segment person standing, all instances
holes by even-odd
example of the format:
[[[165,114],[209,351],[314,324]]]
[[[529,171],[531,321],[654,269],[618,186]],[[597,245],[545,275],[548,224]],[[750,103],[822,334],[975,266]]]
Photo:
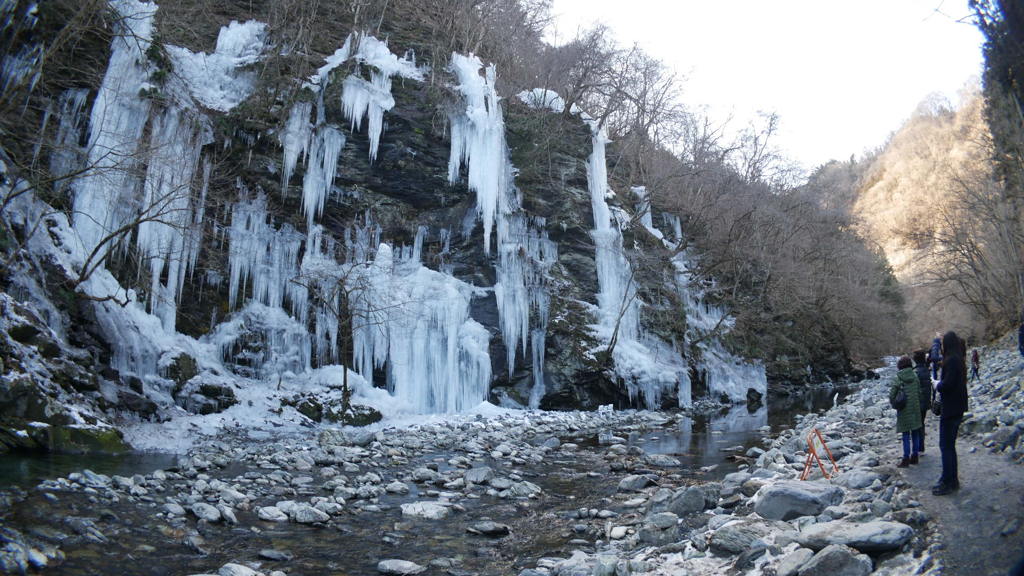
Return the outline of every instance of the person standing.
[[[973,349],[972,352],[971,360],[970,379],[972,382],[978,379],[979,375],[980,365],[980,360],[979,353],[977,349]]]
[[[931,492],[935,495],[946,495],[960,488],[957,457],[955,444],[958,431],[968,404],[966,384],[966,367],[963,356],[964,344],[954,331],[949,331],[942,338],[942,348],[943,361],[941,378],[935,389],[940,393],[941,411],[939,430],[939,445],[941,453],[942,472],[939,480]]]
[[[942,360],[942,341],[938,332],[933,340],[929,353],[928,361],[931,364],[932,374],[931,378],[934,380],[938,379],[939,370]]]
[[[934,394],[931,382],[930,373],[927,360],[927,353],[923,350],[916,350],[913,355],[914,367],[915,372],[919,381],[921,421],[922,425],[920,429],[918,450],[919,454],[925,454],[925,418],[931,406],[931,398]]]
[[[909,357],[903,356],[898,360],[897,365],[898,372],[890,390],[890,403],[894,400],[901,389],[905,393],[906,403],[902,408],[897,409],[897,430],[902,436],[903,457],[896,467],[904,468],[919,461],[920,430],[922,426],[920,410],[920,386],[918,377],[912,367],[912,362]]]

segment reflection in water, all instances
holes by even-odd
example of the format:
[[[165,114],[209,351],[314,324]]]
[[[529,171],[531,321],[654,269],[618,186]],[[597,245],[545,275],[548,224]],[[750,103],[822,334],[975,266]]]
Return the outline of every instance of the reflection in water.
[[[675,427],[653,431],[638,438],[635,443],[650,454],[668,454],[680,460],[684,468],[695,469],[719,464],[719,472],[724,473],[735,469],[739,461],[727,458],[731,454],[744,454],[750,447],[757,446],[769,431],[777,432],[784,428],[792,426],[796,415],[819,411],[831,407],[836,398],[840,403],[852,391],[845,387],[832,388],[819,388],[798,396],[772,400],[770,407],[762,405],[751,412],[746,405],[735,405],[717,414],[680,417]]]
[[[0,487],[12,486],[31,487],[46,479],[65,477],[72,472],[88,469],[107,476],[118,475],[130,477],[135,474],[149,474],[156,470],[172,467],[176,461],[176,455],[160,453],[136,453],[121,455],[44,454],[26,454],[11,453],[0,455]]]

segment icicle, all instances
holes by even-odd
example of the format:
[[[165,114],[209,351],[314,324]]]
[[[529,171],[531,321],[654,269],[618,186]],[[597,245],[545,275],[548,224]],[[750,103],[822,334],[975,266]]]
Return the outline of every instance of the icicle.
[[[614,336],[613,359],[616,373],[624,383],[631,402],[642,398],[647,408],[658,408],[665,392],[675,389],[681,406],[687,404],[691,398],[686,363],[675,348],[653,337],[643,334],[640,328],[639,304],[629,263],[624,256],[621,233],[612,220],[612,212],[605,199],[609,195],[605,156],[606,134],[592,121],[592,153],[588,162],[588,178],[595,228],[591,233],[595,243],[595,260],[598,278],[598,324],[594,327],[596,335],[605,345],[610,345]],[[646,189],[639,193],[646,199]]]
[[[302,290],[291,281],[299,275],[299,264],[298,256],[305,238],[287,223],[276,231],[268,222],[266,198],[261,194],[251,201],[243,200],[233,207],[229,235],[229,307],[234,309],[247,284],[251,284],[252,299],[271,307],[282,308],[287,296],[301,294]]]
[[[394,108],[395,102],[391,94],[392,77],[396,75],[406,78],[423,80],[423,72],[416,67],[414,57],[399,58],[391,52],[386,43],[371,36],[363,35],[359,40],[358,51],[352,56],[359,62],[371,67],[369,82],[357,75],[350,75],[344,81],[341,102],[343,114],[350,122],[353,130],[359,130],[364,118],[368,119],[369,156],[372,163],[376,158],[384,125],[383,119],[384,113]],[[334,67],[329,64],[319,71],[317,77],[321,77]],[[333,59],[337,62],[338,52]],[[351,38],[345,42],[348,47]]]
[[[335,127],[330,125],[323,125],[318,127],[312,141],[307,170],[303,182],[303,206],[307,220],[307,227],[312,227],[314,220],[322,215],[325,201],[333,185],[341,150],[345,143],[345,135]]]
[[[168,45],[166,50],[173,64],[175,74],[182,79],[192,96],[206,107],[223,112],[229,111],[249,97],[255,87],[257,76],[255,71],[245,69],[258,61],[265,47],[267,34],[267,24],[255,21],[240,23],[232,20],[229,25],[220,29],[214,54],[194,53],[185,48]]]
[[[679,250],[672,260],[676,270],[676,283],[678,292],[686,310],[687,324],[686,343],[695,342],[701,351],[697,369],[704,373],[709,393],[715,399],[724,395],[734,402],[742,402],[746,400],[748,389],[753,389],[764,395],[767,389],[766,374],[763,365],[747,362],[727,351],[717,334],[724,334],[733,327],[735,320],[727,315],[726,311],[707,302],[702,287],[694,278],[691,269],[691,256],[687,250]],[[676,239],[676,249],[683,243],[681,224],[678,217],[672,216],[670,220]]]
[[[59,111],[58,127],[53,144],[54,149],[50,154],[50,171],[55,179],[55,191],[59,193],[69,185],[64,179],[81,167],[83,158],[83,150],[79,144],[86,122],[84,107],[89,91],[85,89],[69,89],[61,94],[58,105]]]
[[[379,244],[372,262],[353,262],[346,278],[353,332],[354,364],[364,378],[371,379],[374,368],[386,367],[389,386],[397,400],[417,412],[457,412],[473,407],[486,399],[490,380],[489,332],[469,317],[469,303],[477,289],[448,275],[423,267],[419,261],[419,240],[410,251],[407,258],[398,257],[389,244]],[[364,255],[371,249],[366,244],[374,236],[371,224],[367,230],[349,233],[345,236],[360,246],[353,246],[350,253]]]
[[[309,120],[312,109],[312,102],[296,102],[291,110],[284,131],[280,136],[280,141],[284,149],[284,161],[282,173],[282,195],[286,194],[288,185],[299,158],[308,152],[313,128]]]
[[[212,135],[204,117],[194,118],[188,113],[175,108],[169,108],[152,120],[149,164],[143,189],[143,209],[137,235],[137,244],[140,254],[148,261],[151,275],[150,308],[152,313],[160,318],[166,331],[174,333],[178,294],[188,270],[188,266],[196,261],[198,245],[188,240],[199,230],[194,230],[195,222],[191,183],[197,168],[201,147],[212,141]],[[166,275],[166,284],[160,279]]]
[[[453,52],[451,67],[459,82],[458,88],[467,103],[462,115],[451,118],[451,149],[449,163],[449,182],[457,182],[463,162],[468,165],[468,188],[476,193],[476,207],[483,222],[485,253],[490,254],[490,236],[495,220],[502,208],[507,212],[511,211],[507,204],[509,183],[511,176],[508,164],[508,154],[504,136],[504,124],[494,85],[495,79],[495,69],[493,65],[486,67],[485,76],[479,75],[482,64],[476,56],[465,56]]]
[[[150,109],[150,100],[138,96],[148,85],[150,70],[145,54],[150,44],[156,5],[132,0],[118,0],[111,3],[119,14],[108,67],[92,108],[87,158],[90,169],[73,183],[74,197],[74,226],[87,250],[92,251],[111,233],[130,221],[136,203],[133,196],[139,184],[134,174],[140,163],[140,144]],[[110,251],[108,245],[100,247],[98,257]]]

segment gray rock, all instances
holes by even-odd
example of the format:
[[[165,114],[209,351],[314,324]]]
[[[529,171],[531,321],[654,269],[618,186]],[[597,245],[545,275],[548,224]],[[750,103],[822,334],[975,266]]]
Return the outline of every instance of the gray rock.
[[[227,563],[218,570],[218,576],[259,576],[258,572],[244,565],[233,563]]]
[[[397,559],[389,559],[378,562],[377,570],[383,574],[401,576],[418,574],[424,572],[427,568],[413,562]]]
[[[507,491],[508,496],[516,498],[530,497],[538,494],[542,492],[542,489],[537,485],[527,481],[515,482]]]
[[[655,483],[646,475],[629,475],[622,479],[618,485],[618,492],[638,492]]]
[[[437,480],[439,476],[437,472],[429,468],[421,467],[414,470],[412,474],[413,479],[418,482],[433,482]]]
[[[617,576],[618,558],[613,555],[602,555],[597,557],[595,565],[592,574],[594,576]]]
[[[258,508],[257,513],[259,519],[264,521],[277,522],[285,522],[289,519],[287,514],[275,506],[264,507]]]
[[[648,454],[643,459],[644,463],[649,466],[667,468],[677,467],[681,466],[681,462],[676,458],[663,454]]]
[[[799,570],[815,555],[812,550],[805,548],[798,548],[784,557],[779,563],[776,568],[776,576],[797,576]]]
[[[465,472],[464,477],[465,482],[476,484],[485,484],[494,478],[494,472],[490,467],[485,466],[481,467],[473,468]]]
[[[291,513],[290,513],[295,522],[303,524],[309,524],[321,522],[326,522],[331,519],[328,514],[311,506],[303,504],[295,507]]]
[[[395,480],[387,485],[385,489],[388,493],[399,494],[408,494],[410,490],[409,486],[402,482]]]
[[[186,510],[180,505],[174,502],[168,502],[164,504],[164,508],[165,512],[171,515],[176,516],[182,516],[186,514]]]
[[[550,449],[555,449],[559,447],[561,443],[557,437],[552,436],[543,441],[542,447]]]
[[[198,502],[192,505],[191,510],[197,517],[211,523],[217,522],[221,520],[221,513],[217,508],[209,504]]]
[[[754,520],[741,520],[734,523],[725,525],[713,533],[709,543],[712,550],[717,554],[723,555],[728,554],[739,554],[751,547],[754,542],[763,538],[771,532],[771,527],[766,523]]]
[[[259,557],[266,560],[286,562],[293,560],[293,554],[289,552],[273,549],[262,549],[259,553]]]
[[[498,537],[507,535],[511,532],[509,526],[491,521],[488,520],[475,523],[467,527],[467,531],[474,534],[483,535],[493,537]]]
[[[802,545],[816,550],[820,550],[831,544],[839,544],[855,548],[861,552],[876,553],[899,549],[913,536],[914,530],[909,526],[898,522],[878,521],[855,523],[839,520],[808,526],[799,534],[797,541]]]
[[[799,576],[867,576],[873,571],[872,561],[866,554],[862,554],[847,546],[832,544],[821,550],[802,566],[798,573]]]
[[[883,481],[886,477],[876,472],[859,468],[855,468],[845,471],[834,478],[833,482],[844,487],[854,489],[864,489],[869,487],[877,481]]]
[[[660,530],[664,530],[675,527],[678,522],[678,516],[671,512],[663,512],[654,514],[647,518],[645,521]]]
[[[414,502],[412,503],[402,504],[401,508],[403,516],[408,516],[436,520],[447,517],[449,513],[449,509],[442,505],[430,502]]]
[[[764,487],[760,490],[754,509],[757,514],[765,518],[775,520],[789,520],[802,516],[813,516],[822,513],[828,506],[841,504],[843,497],[843,490],[835,486],[818,482],[790,481],[782,481]]]
[[[702,487],[696,486],[691,486],[683,490],[677,491],[673,496],[668,505],[668,510],[679,516],[684,516],[704,510],[707,504],[705,491]]]

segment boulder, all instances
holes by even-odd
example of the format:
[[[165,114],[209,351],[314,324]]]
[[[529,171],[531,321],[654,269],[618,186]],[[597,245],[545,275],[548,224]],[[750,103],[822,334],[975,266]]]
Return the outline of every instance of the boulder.
[[[618,492],[638,492],[655,483],[646,475],[628,475],[619,482],[618,487]]]
[[[799,569],[798,576],[867,576],[873,571],[873,565],[871,559],[866,555],[846,546],[833,544],[824,548],[816,554]]]
[[[484,466],[467,470],[464,475],[464,479],[466,483],[479,484],[485,484],[494,478],[494,472],[490,467]]]
[[[303,504],[295,507],[291,512],[291,516],[297,523],[308,524],[326,522],[331,518],[328,514],[311,506]]]
[[[877,553],[900,549],[915,533],[910,526],[898,522],[878,521],[855,523],[842,520],[837,520],[808,526],[797,536],[797,541],[802,545],[816,550],[820,550],[832,544],[839,544],[851,547],[865,553]]]
[[[754,509],[757,514],[767,519],[787,521],[802,516],[815,516],[823,512],[829,506],[842,503],[844,493],[841,488],[820,482],[788,481],[783,481],[765,486],[758,492],[757,499]]]
[[[403,516],[408,516],[436,520],[444,518],[449,514],[449,508],[440,504],[429,502],[414,502],[412,503],[402,504],[401,508]]]
[[[783,557],[776,568],[776,576],[797,576],[799,571],[815,554],[812,550],[805,548],[799,548]]]
[[[196,517],[211,523],[221,521],[221,513],[217,508],[209,504],[199,502],[192,505],[191,510]]]
[[[834,483],[847,488],[854,489],[865,489],[872,485],[876,480],[883,481],[887,478],[882,474],[861,468],[854,468],[844,471],[833,479]]]
[[[487,520],[485,521],[477,522],[467,527],[467,532],[474,534],[482,535],[492,537],[499,537],[507,535],[510,533],[510,527],[506,525]]]
[[[668,511],[680,516],[684,516],[704,510],[707,503],[705,490],[699,486],[691,486],[687,488],[676,492],[668,503]]]
[[[721,555],[739,554],[751,547],[754,542],[768,535],[772,530],[771,526],[767,523],[755,520],[739,520],[715,530],[711,537],[709,544],[714,553]]]

